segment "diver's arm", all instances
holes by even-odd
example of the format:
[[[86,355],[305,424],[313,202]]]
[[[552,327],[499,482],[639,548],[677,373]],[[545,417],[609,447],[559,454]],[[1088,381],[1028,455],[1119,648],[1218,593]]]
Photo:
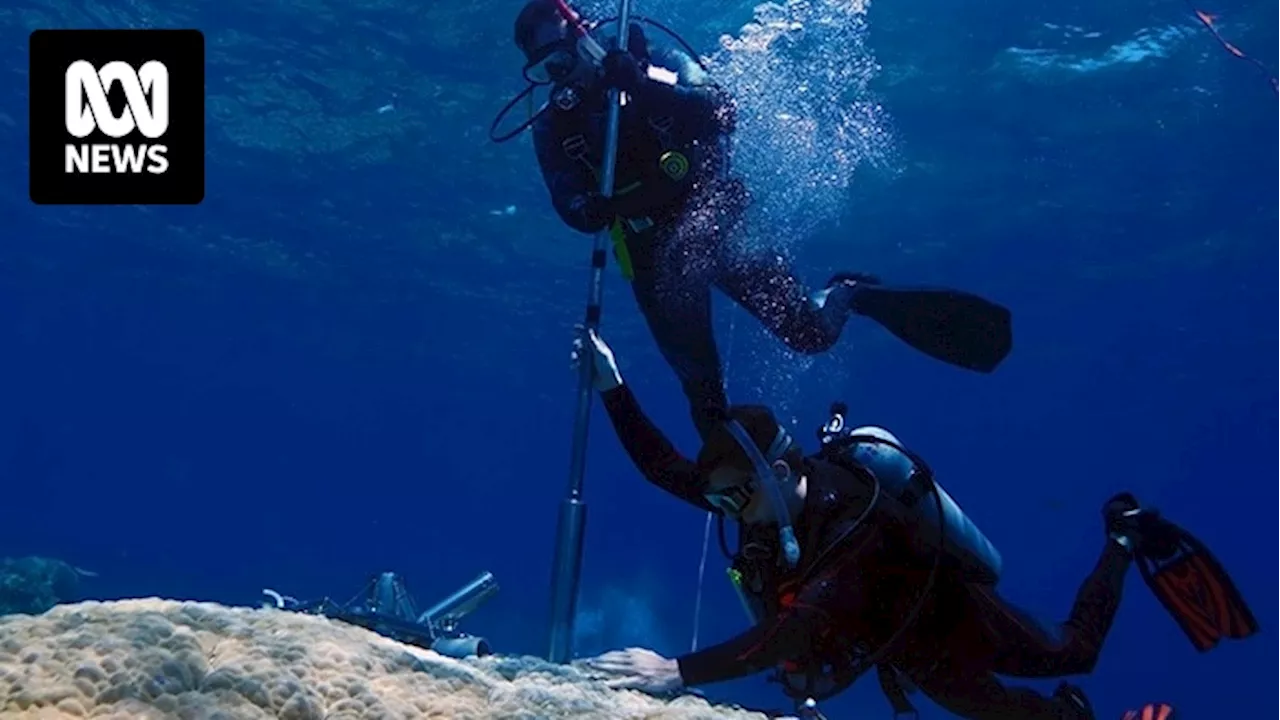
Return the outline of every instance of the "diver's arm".
[[[809,636],[818,632],[818,624],[794,618],[787,618],[759,624],[734,638],[701,650],[677,657],[676,664],[680,669],[680,678],[687,688],[743,678],[780,665],[783,660],[804,656],[809,649]]]
[[[782,610],[773,618],[760,623],[738,636],[717,645],[684,655],[676,659],[685,686],[693,686],[735,679],[777,666],[784,661],[806,657],[812,652],[814,639],[826,628],[830,627],[832,610],[838,607],[843,614],[855,610],[860,603],[857,553],[833,556],[826,568],[811,579],[792,596],[784,596]]]
[[[703,131],[709,133],[733,133],[736,121],[736,105],[728,93],[715,86],[698,86],[670,85],[664,82],[646,78],[637,86],[635,93],[637,100],[647,105],[668,105],[680,108],[683,112],[705,124]]]
[[[590,234],[606,228],[610,218],[600,211],[602,203],[592,202],[595,194],[594,180],[585,166],[571,158],[562,148],[547,123],[534,124],[534,144],[539,165],[554,208],[564,223],[577,231]]]
[[[804,656],[809,652],[811,639],[818,631],[825,616],[811,609],[789,609],[779,618],[756,625],[740,635],[719,644],[675,658],[684,686],[697,686],[740,678],[777,666],[785,660]]]
[[[680,454],[662,433],[643,412],[632,392],[624,383],[601,392],[601,397],[617,435],[634,464],[648,481],[681,499],[704,510],[717,512],[705,499],[694,463]]]
[[[673,50],[657,55],[658,66],[677,73],[679,81],[675,86],[646,76],[636,89],[637,98],[647,103],[670,104],[681,108],[691,116],[701,119],[707,123],[706,130],[725,134],[732,133],[736,126],[736,104],[733,98],[722,88],[714,84],[706,73],[692,58],[682,51]]]

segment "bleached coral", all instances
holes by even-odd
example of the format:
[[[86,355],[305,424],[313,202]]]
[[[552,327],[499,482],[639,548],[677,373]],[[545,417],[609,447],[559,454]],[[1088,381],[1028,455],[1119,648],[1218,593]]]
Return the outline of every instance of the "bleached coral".
[[[253,720],[470,719],[539,720],[556,718],[659,719],[761,719],[762,715],[713,706],[690,696],[667,702],[636,693],[612,691],[574,667],[553,665],[532,659],[492,657],[457,660],[386,639],[368,631],[323,618],[270,609],[231,608],[213,604],[140,599],[101,603],[91,602],[56,607],[43,615],[0,617],[0,718],[11,720],[93,717],[126,720]]]

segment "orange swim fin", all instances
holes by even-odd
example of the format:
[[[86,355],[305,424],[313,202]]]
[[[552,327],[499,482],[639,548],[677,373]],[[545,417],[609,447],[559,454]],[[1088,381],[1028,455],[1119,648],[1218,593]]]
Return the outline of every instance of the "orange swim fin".
[[[1167,520],[1158,518],[1158,529],[1151,527],[1135,555],[1142,577],[1162,604],[1183,630],[1199,652],[1207,652],[1225,639],[1246,639],[1259,631],[1259,625],[1232,580],[1220,563],[1202,543],[1188,532]],[[1154,716],[1151,720],[1168,720]]]
[[[1177,715],[1174,708],[1170,704],[1156,702],[1158,703],[1150,703],[1137,710],[1129,710],[1124,713],[1120,720],[1177,720]]]

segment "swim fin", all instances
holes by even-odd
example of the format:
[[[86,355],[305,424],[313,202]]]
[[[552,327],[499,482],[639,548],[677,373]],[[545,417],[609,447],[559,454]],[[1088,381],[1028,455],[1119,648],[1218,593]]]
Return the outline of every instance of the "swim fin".
[[[1120,720],[1177,720],[1177,714],[1173,706],[1166,703],[1150,703],[1137,710],[1127,710]]]
[[[1222,639],[1246,639],[1259,631],[1258,623],[1228,574],[1204,544],[1185,530],[1152,512],[1143,511],[1148,517],[1142,524],[1140,541],[1135,549],[1135,557],[1142,577],[1160,602],[1178,623],[1198,651],[1205,652],[1215,647]]]
[[[953,289],[932,287],[894,287],[864,282],[855,282],[855,290],[851,304],[853,311],[874,320],[900,339],[925,354],[956,366],[984,373],[992,372],[1008,354],[1012,347],[1011,314],[1008,309],[972,294]]]

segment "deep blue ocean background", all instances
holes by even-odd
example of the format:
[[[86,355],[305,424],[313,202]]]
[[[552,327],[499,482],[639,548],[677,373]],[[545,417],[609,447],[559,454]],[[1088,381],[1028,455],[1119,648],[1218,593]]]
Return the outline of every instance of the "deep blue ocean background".
[[[99,574],[81,585],[86,598],[160,596],[256,606],[264,586],[299,597],[350,596],[376,571],[397,570],[424,603],[490,569],[503,591],[465,624],[502,652],[543,655],[553,533],[567,474],[576,375],[568,368],[569,343],[585,302],[589,238],[567,231],[552,214],[527,137],[499,146],[485,138],[491,117],[520,86],[520,56],[509,41],[517,2],[130,3],[122,8],[19,0],[0,10],[0,172],[0,490],[0,556],[53,555]],[[1276,484],[1277,210],[1276,96],[1255,69],[1225,53],[1179,1],[925,3],[876,2],[842,41],[778,50],[783,67],[826,67],[856,53],[862,75],[846,89],[867,112],[853,124],[876,137],[838,168],[839,180],[798,199],[790,217],[817,218],[802,233],[777,214],[757,232],[790,249],[804,278],[820,284],[837,268],[873,271],[891,280],[957,285],[1003,302],[1015,311],[1015,352],[994,376],[971,375],[915,354],[878,328],[854,319],[829,357],[794,359],[742,312],[720,302],[717,320],[735,401],[777,404],[809,447],[832,399],[848,400],[858,421],[886,425],[931,462],[946,487],[1005,554],[1005,594],[1048,618],[1061,619],[1102,543],[1099,506],[1113,492],[1128,488],[1201,536],[1228,566],[1264,627],[1260,637],[1198,655],[1134,574],[1097,672],[1081,680],[1102,719],[1154,699],[1175,703],[1187,719],[1269,716],[1274,677]],[[208,44],[207,199],[198,207],[35,207],[27,200],[26,34],[35,28],[197,27]],[[578,654],[641,644],[673,656],[689,649],[703,516],[643,483],[595,406],[586,487],[589,515]],[[642,404],[688,454],[697,450],[682,394],[647,334],[624,282],[609,268],[603,328]],[[635,9],[670,23],[708,55],[752,19],[752,6],[637,1]],[[1277,6],[1258,0],[1205,0],[1227,38],[1271,64],[1277,44]],[[747,162],[756,193],[788,198],[787,178],[829,162],[774,136],[782,151]],[[705,645],[744,629],[713,541],[700,634]],[[867,678],[827,708],[834,718],[889,715],[875,682]],[[780,706],[778,691],[758,678],[706,688],[714,699]],[[769,117],[748,115],[744,133],[772,133]],[[944,716],[921,699],[925,717]]]

